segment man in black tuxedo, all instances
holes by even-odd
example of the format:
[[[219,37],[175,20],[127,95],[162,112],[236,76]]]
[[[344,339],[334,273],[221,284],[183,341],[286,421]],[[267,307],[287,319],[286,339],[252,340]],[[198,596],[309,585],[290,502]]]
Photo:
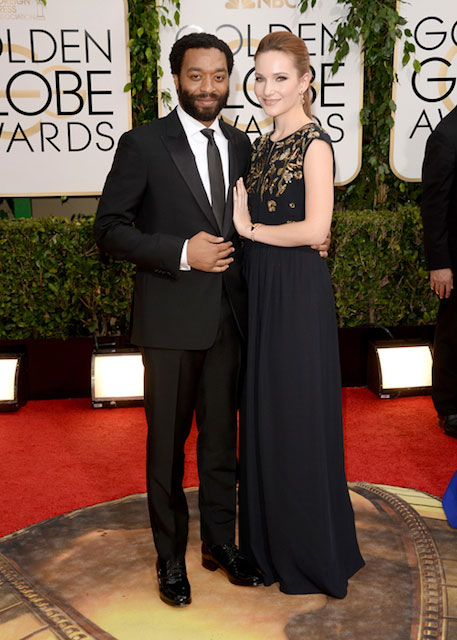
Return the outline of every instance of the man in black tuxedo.
[[[439,416],[439,421],[447,435],[457,438],[457,300],[454,284],[454,275],[457,264],[457,108],[454,108],[438,125],[428,138],[422,172],[422,194],[421,211],[424,229],[425,253],[427,266],[430,271],[430,287],[440,298],[434,344],[434,353],[432,399]]]
[[[190,431],[194,409],[199,433],[197,445],[203,567],[214,570],[220,567],[234,584],[254,587],[262,583],[261,575],[240,555],[235,543],[236,473],[236,420],[242,335],[245,327],[245,290],[240,273],[241,247],[232,223],[232,191],[237,179],[247,173],[251,145],[247,135],[217,119],[227,100],[234,55],[228,46],[213,35],[193,33],[178,40],[171,50],[170,61],[180,105],[167,116],[123,134],[99,204],[95,224],[95,237],[100,248],[116,258],[134,262],[136,268],[131,341],[141,347],[145,369],[145,407],[148,425],[147,462],[148,505],[156,548],[160,598],[174,607],[190,604],[191,598],[184,559],[188,532],[188,509],[182,486],[184,467],[184,444]]]

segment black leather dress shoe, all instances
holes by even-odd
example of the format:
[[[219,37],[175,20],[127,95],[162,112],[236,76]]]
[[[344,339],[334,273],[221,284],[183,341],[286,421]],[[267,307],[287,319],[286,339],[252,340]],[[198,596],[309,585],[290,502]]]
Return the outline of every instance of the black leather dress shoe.
[[[453,414],[445,416],[438,416],[438,420],[441,427],[443,428],[446,435],[457,438],[457,414]]]
[[[261,575],[240,553],[235,544],[232,543],[220,545],[213,545],[209,546],[204,543],[202,545],[202,566],[207,569],[213,571],[217,570],[218,568],[222,569],[231,583],[241,586],[258,586],[264,583]]]
[[[166,560],[157,559],[157,572],[159,584],[159,593],[162,601],[171,606],[184,606],[191,603],[190,585],[187,576],[185,562],[184,560]]]

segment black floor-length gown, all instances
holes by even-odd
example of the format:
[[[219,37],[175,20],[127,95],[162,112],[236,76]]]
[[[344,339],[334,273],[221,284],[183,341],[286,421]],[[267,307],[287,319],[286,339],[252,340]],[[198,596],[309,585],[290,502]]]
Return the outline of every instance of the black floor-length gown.
[[[333,294],[326,261],[314,250],[306,246],[284,248],[246,241],[245,268],[249,301],[249,323],[246,383],[240,422],[240,549],[259,568],[267,585],[279,581],[281,590],[287,593],[326,593],[339,598],[346,596],[348,580],[364,563],[357,544],[352,506],[350,502],[345,475],[342,430],[340,370]],[[283,140],[272,143],[267,135],[254,142],[251,168],[247,183],[252,219],[263,224],[280,224],[302,220],[305,215],[305,189],[303,179],[303,159],[309,144],[317,138],[331,142],[328,136],[317,124],[309,123]]]

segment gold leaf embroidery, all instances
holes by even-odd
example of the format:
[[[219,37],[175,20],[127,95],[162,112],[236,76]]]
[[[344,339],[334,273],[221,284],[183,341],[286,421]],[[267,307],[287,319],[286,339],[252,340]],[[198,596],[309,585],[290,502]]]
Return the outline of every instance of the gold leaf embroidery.
[[[254,142],[250,170],[247,180],[247,188],[249,193],[258,192],[262,200],[266,194],[277,198],[284,193],[293,180],[303,180],[303,160],[307,147],[313,139],[323,137],[326,133],[317,123],[309,123],[283,140],[272,144],[269,138],[270,134],[263,135]],[[276,202],[268,200],[268,211],[276,210]],[[274,209],[270,208],[272,203],[274,203]]]

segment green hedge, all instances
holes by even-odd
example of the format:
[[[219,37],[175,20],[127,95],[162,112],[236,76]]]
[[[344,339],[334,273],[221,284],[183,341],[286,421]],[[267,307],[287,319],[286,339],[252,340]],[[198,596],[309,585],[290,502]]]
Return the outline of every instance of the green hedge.
[[[335,214],[334,219],[330,264],[330,269],[335,291],[339,327],[351,327],[369,324],[379,324],[388,326],[434,324],[438,303],[429,286],[429,277],[423,257],[423,245],[422,226],[419,207],[405,206],[396,211],[381,210],[345,211]]]
[[[0,222],[0,339],[59,338],[125,333],[128,329],[128,321],[134,269],[130,264],[113,261],[100,254],[92,237],[93,217],[82,217],[72,221],[66,219],[49,217],[41,219],[22,219]]]
[[[30,338],[65,338],[92,335],[113,335],[127,333],[134,269],[129,263],[114,261],[99,253],[92,236],[93,217],[83,217],[72,221],[52,217],[39,219],[0,220],[0,339],[19,340]],[[431,324],[434,320],[437,304],[428,287],[428,276],[422,259],[422,230],[418,208],[410,207],[395,212],[377,211],[336,212],[335,216],[329,265],[335,289],[339,326],[349,327],[374,323],[389,326]]]

